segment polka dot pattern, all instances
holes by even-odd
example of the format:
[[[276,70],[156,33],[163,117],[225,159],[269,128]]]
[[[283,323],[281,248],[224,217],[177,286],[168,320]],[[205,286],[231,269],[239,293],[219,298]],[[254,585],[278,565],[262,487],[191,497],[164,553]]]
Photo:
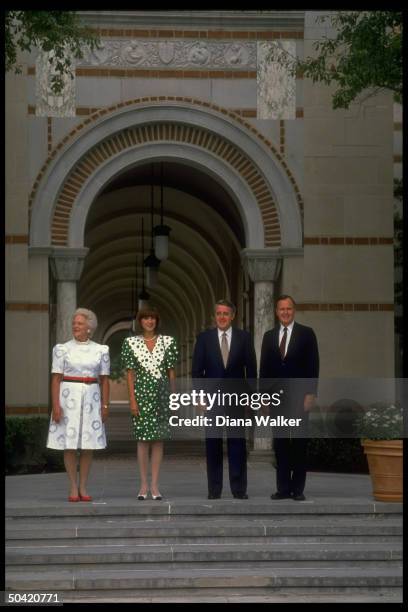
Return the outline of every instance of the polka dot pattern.
[[[137,440],[146,441],[164,440],[170,438],[170,427],[168,421],[170,413],[169,408],[169,394],[168,369],[174,368],[178,359],[178,349],[175,339],[170,336],[159,335],[151,353],[147,347],[142,336],[127,338],[123,341],[121,352],[122,363],[125,368],[135,370],[135,396],[141,414],[137,417],[132,416],[133,433]]]

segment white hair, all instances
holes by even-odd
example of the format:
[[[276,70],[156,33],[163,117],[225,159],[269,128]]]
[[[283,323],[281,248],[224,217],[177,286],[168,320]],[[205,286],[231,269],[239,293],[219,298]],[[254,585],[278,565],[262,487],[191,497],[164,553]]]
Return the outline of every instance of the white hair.
[[[98,324],[97,318],[94,312],[88,309],[84,308],[77,308],[73,315],[73,318],[78,315],[85,317],[88,323],[89,328],[90,332],[89,335],[92,336],[97,328]]]

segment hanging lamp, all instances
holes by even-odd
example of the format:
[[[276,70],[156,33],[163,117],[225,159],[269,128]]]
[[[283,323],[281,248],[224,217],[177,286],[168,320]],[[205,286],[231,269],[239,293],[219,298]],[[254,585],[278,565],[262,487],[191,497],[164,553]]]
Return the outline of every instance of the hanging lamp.
[[[160,260],[156,256],[154,250],[153,234],[153,230],[154,202],[154,196],[153,173],[153,165],[152,168],[151,196],[151,244],[150,253],[144,261],[144,265],[146,269],[146,286],[149,288],[153,288],[157,285],[158,279],[158,273],[160,264]]]
[[[164,224],[163,220],[164,212],[163,194],[164,190],[163,179],[163,162],[161,162],[161,180],[160,184],[161,190],[161,219],[160,224],[154,227],[154,240],[155,256],[161,261],[165,261],[168,257],[169,241],[169,234],[171,230],[169,226]]]
[[[144,269],[143,265],[144,259],[144,221],[142,216],[142,226],[141,224],[142,230],[141,234],[142,236],[142,289],[138,296],[138,311],[146,307],[150,298],[150,296],[145,289],[144,274]]]

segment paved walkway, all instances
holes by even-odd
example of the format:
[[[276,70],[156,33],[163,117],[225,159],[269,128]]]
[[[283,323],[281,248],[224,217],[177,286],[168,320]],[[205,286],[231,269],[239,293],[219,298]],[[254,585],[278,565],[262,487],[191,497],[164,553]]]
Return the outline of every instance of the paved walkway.
[[[112,501],[125,498],[135,500],[139,489],[139,478],[136,458],[128,455],[98,458],[95,452],[95,459],[92,465],[88,488],[95,501]],[[165,457],[162,465],[160,487],[163,497],[174,500],[202,500],[207,498],[207,485],[205,460],[201,458],[181,457]],[[6,477],[6,505],[46,503],[65,503],[68,492],[68,482],[66,473],[58,473],[11,476]],[[305,492],[307,500],[330,502],[340,498],[344,501],[373,501],[369,475],[351,474],[339,474],[315,472],[308,474]],[[269,500],[270,494],[275,491],[275,471],[269,461],[248,461],[248,492],[250,499],[261,501]],[[223,499],[232,499],[228,479],[227,462],[224,458],[224,482]]]

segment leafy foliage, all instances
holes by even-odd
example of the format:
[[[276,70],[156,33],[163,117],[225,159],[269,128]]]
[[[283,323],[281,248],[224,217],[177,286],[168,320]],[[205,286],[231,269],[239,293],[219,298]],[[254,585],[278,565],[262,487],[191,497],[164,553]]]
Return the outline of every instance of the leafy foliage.
[[[361,414],[357,421],[357,428],[361,437],[376,440],[399,439],[403,437],[403,413],[402,408],[398,403],[394,404],[389,404],[382,402],[378,402],[369,406],[365,412]]]
[[[55,73],[51,78],[51,89],[57,94],[63,90],[64,84],[64,76],[68,75],[73,79],[73,68],[70,55],[80,59],[83,55],[83,47],[87,46],[92,50],[98,47],[99,40],[97,36],[88,29],[83,27],[76,13],[72,11],[18,11],[14,10],[5,12],[5,66],[7,71],[14,70],[15,73],[21,73],[21,66],[17,61],[18,49],[30,52],[34,46],[46,52],[54,51],[49,58]]]
[[[49,417],[44,415],[39,415],[35,416],[6,416],[5,441],[5,464],[7,474],[28,473],[36,473],[54,471],[60,471],[64,469],[63,458],[63,454],[58,451],[54,451],[46,448],[46,444],[49,424]]]
[[[359,439],[355,438],[311,438],[308,443],[307,458],[307,466],[308,470],[323,472],[350,473],[368,473],[367,460]]]
[[[284,65],[293,74],[299,73],[315,82],[322,82],[328,85],[335,83],[338,87],[332,97],[333,109],[346,108],[364,92],[368,97],[383,89],[392,91],[397,102],[402,102],[402,76],[403,72],[402,51],[402,12],[394,11],[342,11],[318,17],[317,21],[323,23],[329,21],[328,25],[335,29],[334,37],[325,36],[313,44],[318,57],[308,57],[303,61],[286,54],[282,60],[282,49],[273,51],[271,59]]]
[[[123,366],[120,353],[111,359],[110,366],[110,379],[115,381],[120,382],[125,379],[126,372],[126,368]]]

